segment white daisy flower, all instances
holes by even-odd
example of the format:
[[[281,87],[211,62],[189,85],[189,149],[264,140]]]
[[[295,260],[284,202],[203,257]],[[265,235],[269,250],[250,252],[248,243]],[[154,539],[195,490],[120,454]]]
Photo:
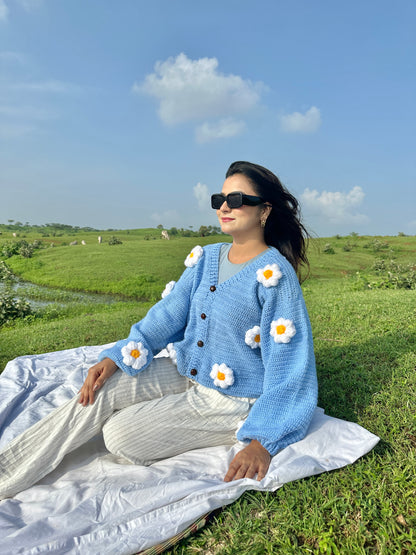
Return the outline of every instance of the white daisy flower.
[[[172,280],[167,284],[166,285],[164,290],[162,293],[161,297],[164,298],[171,293],[176,283],[177,282]]]
[[[131,341],[121,349],[121,353],[123,356],[123,363],[128,366],[131,366],[133,369],[138,370],[146,364],[147,360],[148,350],[144,348],[141,342]]]
[[[214,364],[210,373],[210,377],[214,380],[214,385],[223,389],[227,388],[234,383],[234,376],[233,372],[231,368],[227,367],[225,363],[220,364]]]
[[[282,274],[278,265],[279,264],[273,263],[275,264],[267,265],[263,268],[257,269],[257,280],[261,283],[266,287],[276,286],[279,280],[282,276]]]
[[[260,333],[260,327],[258,326],[254,326],[254,327],[248,330],[247,331],[245,335],[245,343],[253,349],[257,348],[261,346]]]
[[[270,334],[274,339],[275,343],[289,343],[293,337],[296,333],[296,329],[294,325],[292,320],[281,318],[277,320],[271,322]]]
[[[177,366],[177,353],[173,343],[171,343],[166,346],[166,348],[167,352],[173,363]]]
[[[202,256],[203,254],[203,249],[201,246],[197,245],[192,250],[185,260],[184,264],[188,267],[192,267],[195,266]]]

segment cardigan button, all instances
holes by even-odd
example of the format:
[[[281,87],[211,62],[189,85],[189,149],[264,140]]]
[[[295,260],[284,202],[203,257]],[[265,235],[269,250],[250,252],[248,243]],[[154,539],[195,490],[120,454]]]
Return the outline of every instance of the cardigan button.
[[[210,291],[213,292],[217,289],[216,288],[215,285],[211,285],[213,286],[210,286]]]
[[[205,320],[207,316],[205,315],[207,314],[203,313],[201,315],[201,319]]]
[[[194,368],[190,370],[190,374],[193,376],[197,375],[197,370]]]
[[[197,343],[198,347],[202,347],[204,346],[204,342],[201,340],[200,339]]]

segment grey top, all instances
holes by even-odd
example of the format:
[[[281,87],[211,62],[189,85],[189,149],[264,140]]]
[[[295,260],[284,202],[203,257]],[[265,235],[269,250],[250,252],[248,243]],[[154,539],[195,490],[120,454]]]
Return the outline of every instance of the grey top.
[[[222,283],[237,273],[245,267],[250,264],[260,256],[264,253],[261,253],[255,257],[245,262],[237,264],[230,262],[228,258],[228,254],[232,245],[232,243],[222,245],[220,252],[219,265],[218,284]]]

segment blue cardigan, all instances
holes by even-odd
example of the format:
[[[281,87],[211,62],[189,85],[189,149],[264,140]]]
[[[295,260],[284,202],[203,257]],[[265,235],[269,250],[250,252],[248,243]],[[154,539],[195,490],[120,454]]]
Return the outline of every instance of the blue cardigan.
[[[203,247],[195,247],[184,263],[187,267],[177,283],[171,282],[162,300],[152,307],[144,318],[132,326],[129,337],[101,353],[100,360],[108,356],[126,373],[134,375],[148,366],[154,356],[169,344],[175,344],[170,350],[177,362],[178,371],[183,375],[205,386],[232,396],[257,398],[247,418],[237,434],[239,441],[256,439],[273,455],[279,450],[305,436],[317,403],[317,382],[311,328],[301,289],[293,267],[277,249],[271,248],[225,282],[218,284],[218,263],[221,243]]]

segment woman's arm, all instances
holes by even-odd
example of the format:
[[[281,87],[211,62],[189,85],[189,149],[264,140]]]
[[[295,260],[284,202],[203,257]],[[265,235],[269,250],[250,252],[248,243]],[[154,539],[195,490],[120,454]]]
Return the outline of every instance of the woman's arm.
[[[187,268],[169,294],[150,309],[144,318],[132,326],[128,338],[119,341],[113,346],[105,350],[99,355],[99,359],[109,358],[113,360],[118,367],[129,375],[135,375],[146,368],[152,360],[154,355],[164,348],[167,344],[181,340],[183,337],[188,318],[189,311],[193,293],[196,268]]]
[[[186,316],[186,312],[189,301],[187,297],[191,290],[189,278],[190,272],[186,270],[177,284],[173,287],[169,297],[163,299],[149,311],[143,320],[133,325],[128,338],[117,342],[114,346],[101,352],[99,362],[89,369],[88,374],[80,391],[79,403],[85,406],[94,403],[95,393],[118,368],[122,368],[127,373],[133,375],[139,371],[125,364],[122,349],[131,342],[140,343],[140,347],[145,355],[145,362],[141,368],[146,368],[153,358],[153,349],[157,351],[164,347],[178,331],[173,332],[173,324],[179,325]],[[156,320],[156,340],[160,342],[158,346],[153,337],[154,333],[151,326],[155,327]],[[147,349],[143,349],[143,343],[147,345]],[[164,331],[167,337],[163,339]],[[175,319],[172,315],[177,312]],[[180,311],[185,314],[179,316]]]
[[[291,286],[282,279],[282,283],[268,291],[262,311],[261,332],[261,356],[264,368],[263,391],[254,404],[246,420],[237,433],[237,438],[241,441],[257,440],[272,456],[288,445],[302,439],[306,433],[316,406],[317,398],[317,384],[312,335],[308,315],[300,287]]]

